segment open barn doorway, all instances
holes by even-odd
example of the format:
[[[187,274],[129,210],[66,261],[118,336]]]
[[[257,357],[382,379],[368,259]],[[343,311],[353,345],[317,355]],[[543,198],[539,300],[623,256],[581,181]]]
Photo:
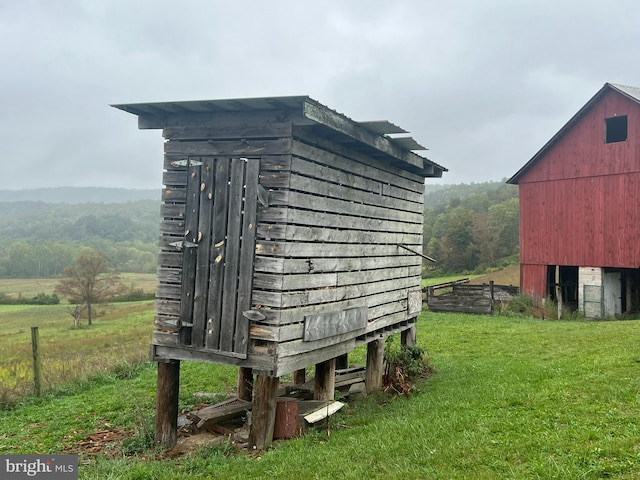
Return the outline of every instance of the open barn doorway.
[[[620,309],[622,314],[635,314],[640,313],[640,269],[621,269],[617,271],[620,273]],[[605,274],[609,271],[606,268]]]
[[[561,302],[564,308],[573,311],[578,309],[578,266],[569,266],[547,265],[547,294],[550,299],[556,302]]]

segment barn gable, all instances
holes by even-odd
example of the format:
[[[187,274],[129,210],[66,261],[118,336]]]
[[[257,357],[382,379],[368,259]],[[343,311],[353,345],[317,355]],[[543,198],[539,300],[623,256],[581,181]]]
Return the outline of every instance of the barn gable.
[[[611,133],[616,121],[627,119],[626,126],[618,126],[626,132],[640,132],[640,88],[631,87],[607,83],[515,174],[506,183],[515,184],[622,173],[640,170],[639,152],[640,144],[640,136],[626,135],[623,141],[607,141],[607,129]],[[592,159],[607,157],[608,162],[590,161]]]
[[[595,310],[593,316],[611,315],[640,309],[640,246],[636,240],[640,233],[640,89],[606,83],[540,150],[507,182],[519,185],[520,205],[520,240],[521,290],[536,296],[562,300],[584,311]],[[604,301],[609,291],[609,305]]]

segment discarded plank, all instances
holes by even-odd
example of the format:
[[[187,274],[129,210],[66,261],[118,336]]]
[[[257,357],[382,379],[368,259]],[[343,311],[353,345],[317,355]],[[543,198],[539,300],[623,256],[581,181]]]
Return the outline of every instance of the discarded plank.
[[[252,402],[243,400],[237,398],[233,398],[223,402],[201,409],[190,414],[190,418],[198,417],[196,425],[199,429],[207,422],[216,423],[240,416],[251,410],[252,406]]]
[[[345,404],[339,401],[335,401],[320,408],[303,417],[305,421],[311,424],[315,423],[333,414],[342,408]]]

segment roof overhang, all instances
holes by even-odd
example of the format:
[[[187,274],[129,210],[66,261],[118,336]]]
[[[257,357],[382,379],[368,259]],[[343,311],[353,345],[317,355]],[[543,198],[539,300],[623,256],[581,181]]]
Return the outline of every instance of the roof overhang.
[[[401,168],[428,177],[440,177],[447,169],[414,152],[427,149],[408,136],[390,136],[409,133],[403,129],[387,121],[357,122],[325,106],[308,96],[289,96],[287,97],[274,97],[145,103],[117,104],[110,106],[139,116],[139,128],[161,128],[173,118],[186,115],[199,115],[214,116],[247,112],[286,112],[294,125],[309,126],[319,126],[326,132],[331,132],[331,139],[355,148],[363,153],[392,162]]]

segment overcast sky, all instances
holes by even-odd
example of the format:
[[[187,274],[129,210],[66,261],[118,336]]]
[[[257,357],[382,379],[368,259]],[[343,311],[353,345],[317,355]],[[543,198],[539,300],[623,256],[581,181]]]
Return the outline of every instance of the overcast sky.
[[[109,104],[271,96],[307,95],[355,120],[388,120],[408,130],[429,152],[419,152],[449,169],[439,183],[470,183],[509,178],[607,82],[640,86],[640,64],[638,60],[640,1],[532,0],[400,0],[395,2],[372,0],[275,1],[159,0],[0,0],[0,125],[1,151],[0,190],[65,186],[107,186],[131,188],[160,188],[162,165],[162,138],[159,130],[138,130],[136,116],[111,108]]]

